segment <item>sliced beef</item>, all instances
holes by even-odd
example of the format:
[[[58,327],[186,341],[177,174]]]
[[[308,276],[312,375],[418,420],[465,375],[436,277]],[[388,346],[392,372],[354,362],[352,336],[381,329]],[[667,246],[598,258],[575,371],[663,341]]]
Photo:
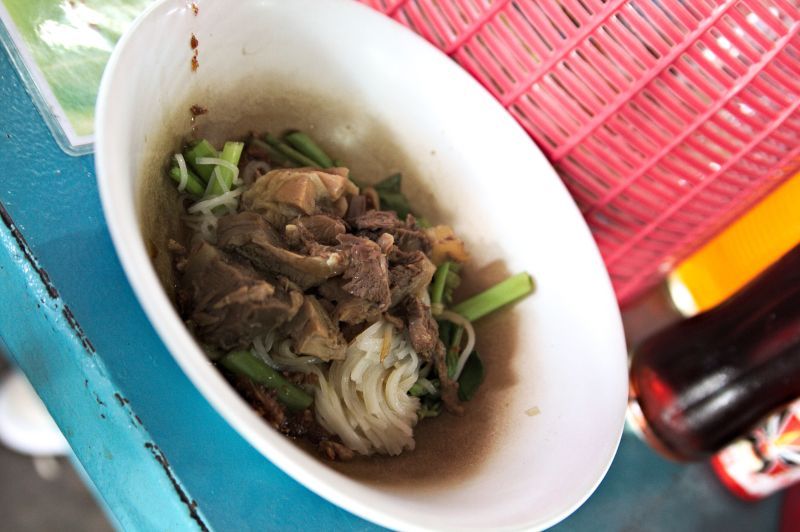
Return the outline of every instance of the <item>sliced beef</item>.
[[[427,254],[430,252],[432,244],[427,235],[422,231],[418,229],[404,228],[399,228],[391,232],[395,240],[395,244],[401,251],[412,253],[419,251]]]
[[[442,342],[437,337],[437,344],[433,352],[433,360],[440,382],[441,397],[446,409],[453,414],[459,415],[463,413],[463,409],[458,396],[458,382],[449,378],[446,360],[446,350]]]
[[[357,195],[350,199],[347,213],[346,214],[346,219],[350,222],[354,221],[364,214],[367,210],[367,198],[363,195]]]
[[[388,256],[394,248],[394,238],[391,234],[387,233],[382,233],[375,241],[379,246],[384,254]]]
[[[324,212],[331,212],[343,216],[347,209],[347,199],[358,193],[358,189],[347,177],[339,174],[347,173],[337,169],[338,173],[333,173],[311,168],[294,168],[273,170],[258,178],[248,190],[241,195],[241,206],[244,210],[257,212],[263,215],[276,227],[282,227],[299,216],[318,214]]]
[[[432,247],[432,243],[428,235],[417,227],[414,217],[409,215],[405,221],[399,219],[396,213],[392,211],[385,211],[369,210],[354,218],[349,219],[355,232],[360,235],[376,240],[385,234],[391,235],[398,250],[405,252],[420,252],[428,253]]]
[[[226,351],[250,345],[255,337],[265,334],[289,321],[295,316],[303,302],[302,292],[275,279],[261,276],[247,264],[226,254],[207,243],[202,243],[192,249],[185,260],[179,286],[179,299],[184,317],[191,322],[199,339],[203,342]]]
[[[409,337],[413,348],[422,357],[429,359],[431,355],[439,343],[439,335],[438,324],[433,318],[430,311],[430,307],[424,303],[419,297],[411,296],[405,299],[403,303],[403,308],[408,326]]]
[[[304,255],[291,251],[276,230],[259,214],[252,212],[242,212],[222,217],[218,222],[217,235],[218,244],[224,249],[248,259],[257,270],[268,273],[284,275],[304,290],[317,285],[329,278],[340,274],[344,271],[346,264],[345,254],[332,248],[317,247],[315,255]]]
[[[338,243],[337,236],[346,233],[347,228],[342,220],[332,216],[321,214],[301,217],[291,223],[286,225],[285,232],[288,240],[290,233],[295,233],[297,242],[307,248],[312,246],[313,243],[332,246]]]
[[[387,322],[391,324],[398,331],[403,331],[405,328],[405,323],[401,317],[392,314],[387,312],[383,314],[383,319]]]
[[[353,451],[341,443],[331,440],[324,440],[319,443],[318,448],[322,455],[329,460],[334,461],[348,461],[354,459],[354,451]]]
[[[348,265],[343,274],[343,279],[347,282],[341,286],[345,291],[354,296],[365,300],[376,305],[381,312],[388,309],[390,302],[390,297],[388,273],[388,263],[378,244],[366,238],[345,234],[338,237],[342,249],[347,252],[349,256]]]
[[[371,302],[353,295],[342,287],[344,283],[343,279],[338,278],[329,280],[319,286],[318,291],[323,300],[331,302],[334,306],[333,317],[335,321],[345,323],[349,325],[354,325],[366,322],[372,323],[381,318],[381,311],[377,304]]]
[[[289,325],[288,332],[293,341],[293,350],[299,354],[315,356],[325,361],[336,360],[341,360],[345,358],[346,343],[338,327],[331,319],[328,313],[319,301],[313,296],[307,294],[301,309]]]
[[[389,275],[391,298],[391,307],[395,306],[408,296],[418,294],[422,291],[427,289],[436,270],[436,268],[422,251],[417,251],[413,253],[405,254],[401,262],[391,267],[389,271]]]
[[[324,442],[341,445],[337,437],[331,434],[316,421],[312,407],[299,412],[293,412],[289,410],[278,400],[276,391],[268,389],[244,377],[228,374],[229,380],[238,391],[258,414],[278,431],[292,438],[302,438],[317,446],[320,452],[327,456],[332,446]],[[345,459],[346,453],[336,454],[332,459]],[[290,374],[284,375],[290,379],[298,374]],[[338,452],[338,448],[333,450]]]
[[[284,432],[287,420],[289,414],[286,407],[277,400],[277,395],[274,390],[268,389],[256,383],[245,377],[237,376],[232,376],[230,379],[235,387],[257,413],[275,429]]]
[[[405,223],[399,219],[396,213],[392,211],[370,210],[353,219],[352,224],[355,229],[361,231],[390,232],[401,227],[405,228]]]
[[[334,316],[338,321],[353,325],[366,322],[372,323],[381,318],[381,309],[376,304],[361,298],[353,296],[341,300],[336,306]]]

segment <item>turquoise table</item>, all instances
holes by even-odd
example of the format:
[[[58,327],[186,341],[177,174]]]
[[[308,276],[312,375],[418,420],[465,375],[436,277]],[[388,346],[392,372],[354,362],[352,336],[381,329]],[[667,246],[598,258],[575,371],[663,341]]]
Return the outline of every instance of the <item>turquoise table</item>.
[[[93,486],[120,526],[130,530],[368,530],[376,527],[324,501],[274,467],[226,424],[181,372],[146,319],[125,278],[111,244],[99,202],[91,156],[73,158],[60,151],[34,107],[7,55],[0,51],[0,234],[0,349],[10,354],[34,385],[64,433]],[[659,458],[631,434],[626,434],[607,478],[587,503],[556,530],[685,530],[768,531],[777,529],[779,497],[750,505],[737,501],[718,484],[708,465],[679,466]]]

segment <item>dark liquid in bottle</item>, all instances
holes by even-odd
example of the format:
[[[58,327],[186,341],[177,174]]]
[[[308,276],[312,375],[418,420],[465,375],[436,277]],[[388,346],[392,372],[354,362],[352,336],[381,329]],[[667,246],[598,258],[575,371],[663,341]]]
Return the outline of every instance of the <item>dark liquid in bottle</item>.
[[[744,434],[773,410],[800,397],[800,245],[720,306],[663,330],[641,344],[633,353],[631,372],[632,392],[646,424],[645,433],[656,440],[656,446],[674,458],[692,460],[706,457]]]

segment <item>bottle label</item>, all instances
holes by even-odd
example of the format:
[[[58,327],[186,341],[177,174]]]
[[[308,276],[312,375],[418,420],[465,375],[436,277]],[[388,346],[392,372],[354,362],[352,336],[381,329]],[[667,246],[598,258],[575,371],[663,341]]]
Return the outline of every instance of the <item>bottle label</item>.
[[[747,499],[760,499],[800,481],[800,399],[777,413],[772,415],[761,425],[747,436],[738,440],[721,451],[711,460],[716,472],[730,489],[740,496]]]

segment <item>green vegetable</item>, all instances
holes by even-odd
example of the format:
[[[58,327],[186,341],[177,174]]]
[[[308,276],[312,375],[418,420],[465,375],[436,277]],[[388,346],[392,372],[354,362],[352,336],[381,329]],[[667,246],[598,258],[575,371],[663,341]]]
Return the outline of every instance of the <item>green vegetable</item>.
[[[220,362],[222,366],[233,373],[247,377],[253,381],[277,392],[277,399],[291,410],[300,411],[307,409],[313,403],[313,398],[303,390],[287,381],[282,375],[255,356],[249,351],[234,351],[226,355]]]
[[[316,162],[277,138],[267,133],[264,137],[268,145],[269,145],[282,154],[301,166],[305,166],[318,168],[319,166]]]
[[[427,398],[422,401],[420,408],[418,412],[418,416],[419,420],[436,417],[441,414],[442,410],[442,404],[441,400],[435,399],[428,400]]]
[[[429,395],[438,396],[440,392],[439,391],[440,383],[439,379],[429,379],[429,382],[433,385],[437,392],[430,392],[427,387],[422,385],[419,380],[410,388],[408,394],[412,396],[419,397]]]
[[[443,305],[443,297],[450,270],[451,262],[449,261],[444,261],[437,269],[434,275],[430,288],[431,308],[441,308]]]
[[[447,350],[446,357],[446,363],[448,370],[448,375],[451,379],[455,376],[461,352],[461,346],[464,330],[462,326],[456,326],[452,336],[451,342]]]
[[[215,158],[219,156],[218,152],[209,141],[203,139],[190,145],[184,150],[183,154],[186,161],[193,171],[202,179],[204,183],[208,183],[214,169],[214,165],[200,165],[196,162],[198,158],[209,157]]]
[[[448,320],[444,320],[440,321],[437,321],[439,328],[439,335],[440,339],[445,346],[449,346],[451,342],[453,333],[456,327],[453,323]]]
[[[425,218],[423,217],[417,217],[416,219],[416,223],[418,227],[422,229],[426,229],[432,227],[431,223]]]
[[[191,169],[187,168],[188,178],[185,190],[191,195],[198,199],[203,196],[205,189],[205,185],[202,181]],[[169,175],[178,185],[181,181],[181,175],[180,168],[177,165],[170,168]]]
[[[318,167],[325,168],[330,168],[334,166],[334,162],[309,136],[304,133],[299,131],[295,131],[286,135],[284,139],[288,144],[307,157],[315,162]]]
[[[221,166],[217,166],[220,178],[215,180],[212,174],[213,181],[210,186],[209,195],[211,197],[223,194],[224,190],[220,180],[225,184],[227,189],[231,190],[234,174],[231,169]],[[228,162],[234,165],[238,165],[245,144],[241,142],[232,142],[230,141],[225,143],[219,158]],[[215,165],[206,165],[213,169]]]
[[[442,303],[446,306],[450,306],[453,299],[453,292],[461,284],[461,278],[458,272],[461,270],[461,263],[453,262],[452,261],[446,276],[445,285],[443,292]]]
[[[458,380],[459,386],[458,393],[460,401],[468,401],[472,399],[483,381],[484,377],[484,367],[481,359],[476,351],[472,351],[463,367],[462,372]]]
[[[260,139],[254,137],[249,140],[249,144],[254,148],[259,151],[262,155],[267,157],[268,161],[274,165],[281,166],[296,166],[296,164],[278,150]]]
[[[417,382],[409,389],[408,394],[415,397],[420,397],[427,394],[428,392],[422,385]]]
[[[454,306],[451,310],[461,315],[472,323],[502,307],[532,293],[534,289],[534,282],[530,274],[524,272],[510,277],[488,289]]]
[[[378,183],[374,187],[380,199],[382,210],[391,210],[396,212],[399,218],[404,219],[411,211],[410,205],[405,195],[401,192],[402,174],[398,173],[390,176]]]

